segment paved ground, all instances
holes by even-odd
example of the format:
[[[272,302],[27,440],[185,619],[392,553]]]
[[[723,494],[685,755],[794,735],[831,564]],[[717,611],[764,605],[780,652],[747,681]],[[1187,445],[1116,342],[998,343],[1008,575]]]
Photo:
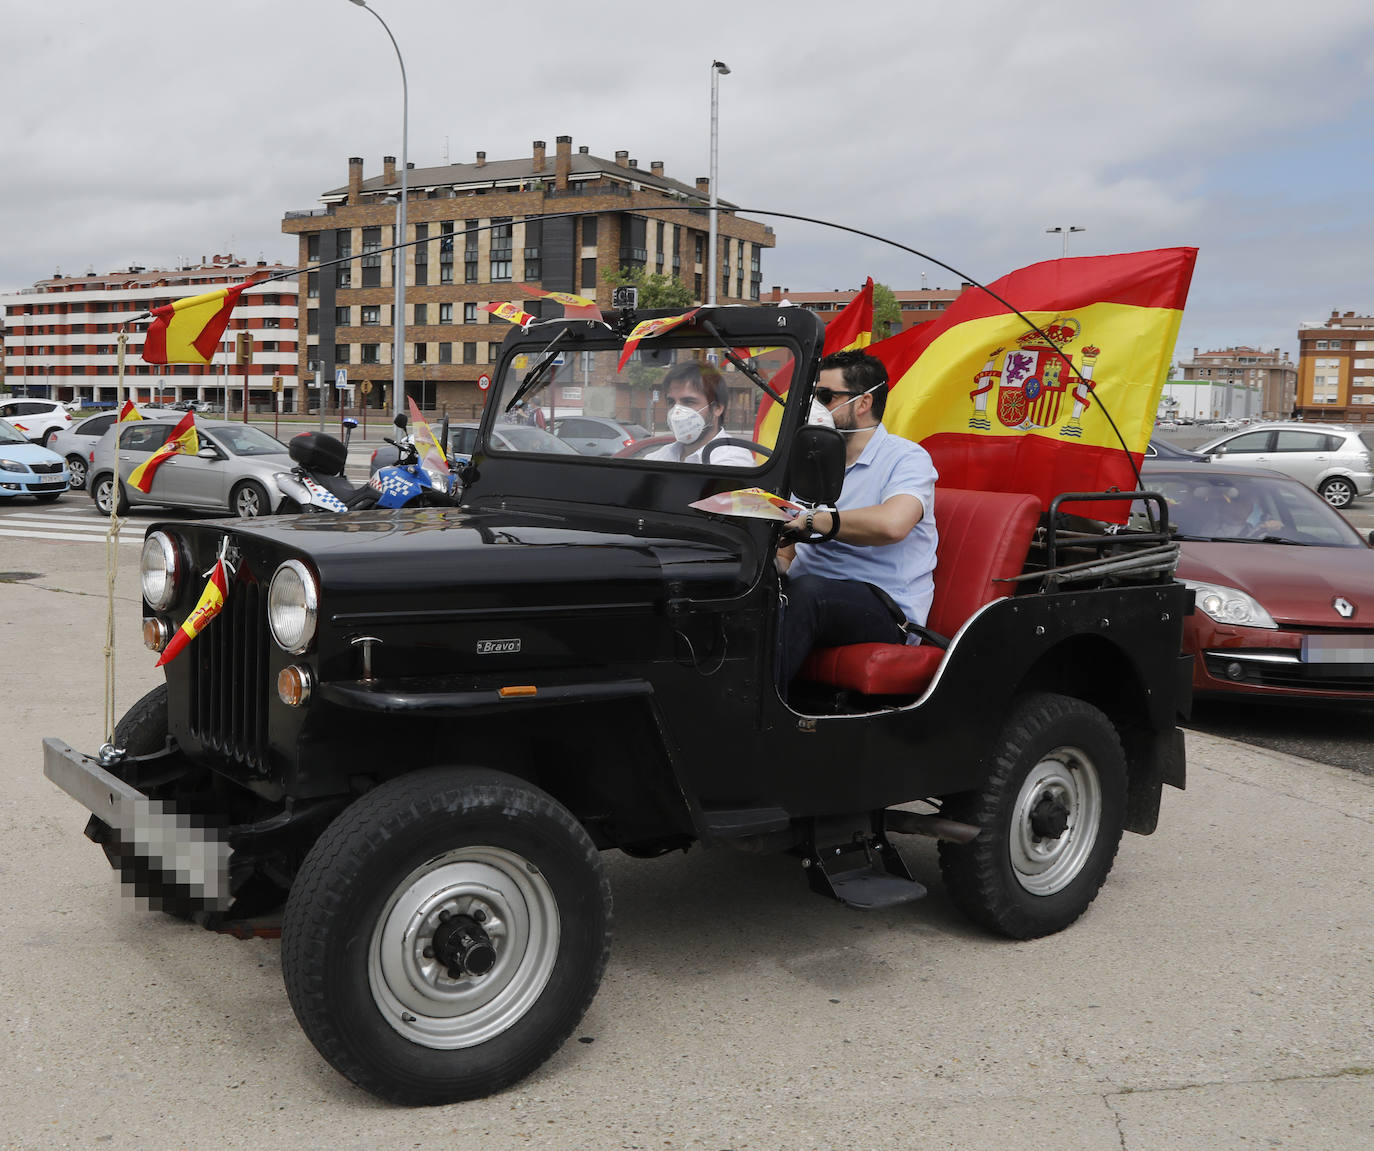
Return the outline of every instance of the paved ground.
[[[81,838],[82,812],[40,775],[40,738],[56,734],[92,750],[102,739],[103,550],[86,542],[0,537],[0,568],[39,574],[0,586],[0,643],[8,673],[0,772],[0,1148],[483,1148],[990,1148],[1366,1151],[1374,1142],[1374,778],[1190,732],[1190,790],[1167,793],[1159,833],[1125,840],[1111,879],[1087,917],[1062,935],[1012,944],[971,929],[945,901],[928,841],[905,841],[901,848],[933,892],[923,903],[865,915],[811,896],[791,859],[696,851],[648,863],[609,856],[618,931],[605,984],[573,1041],[528,1082],[487,1101],[418,1112],[388,1107],[356,1091],[322,1062],[297,1029],[281,986],[277,942],[234,942],[135,908],[118,894],[100,851]],[[159,680],[138,640],[137,551],[127,547],[117,582],[118,703],[122,709]]]

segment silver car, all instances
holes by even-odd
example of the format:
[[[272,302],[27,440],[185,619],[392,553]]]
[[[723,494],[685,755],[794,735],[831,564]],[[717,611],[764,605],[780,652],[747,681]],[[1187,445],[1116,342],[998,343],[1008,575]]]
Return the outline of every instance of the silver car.
[[[70,427],[56,431],[49,436],[46,446],[52,451],[64,457],[68,466],[70,486],[73,490],[85,489],[91,454],[102,436],[117,421],[117,411],[113,409],[83,418]],[[170,409],[152,406],[141,406],[139,410],[144,419],[180,419],[184,413]]]
[[[1303,422],[1279,422],[1250,427],[1224,435],[1196,449],[1199,453],[1210,457],[1213,463],[1225,466],[1269,468],[1292,476],[1317,491],[1332,507],[1345,508],[1358,496],[1374,493],[1374,472],[1369,449],[1358,432],[1338,425]]]
[[[121,515],[130,505],[162,505],[227,512],[245,518],[274,513],[284,498],[273,477],[277,472],[289,472],[294,465],[285,444],[251,425],[234,422],[196,420],[200,449],[196,455],[175,454],[158,467],[147,495],[127,483],[132,470],[165,443],[176,422],[159,414],[158,418],[116,424],[105,433],[94,450],[89,468],[91,497],[101,514],[110,515],[112,500],[117,501]],[[116,450],[118,457],[118,485],[114,481]],[[168,413],[180,418],[184,413]]]

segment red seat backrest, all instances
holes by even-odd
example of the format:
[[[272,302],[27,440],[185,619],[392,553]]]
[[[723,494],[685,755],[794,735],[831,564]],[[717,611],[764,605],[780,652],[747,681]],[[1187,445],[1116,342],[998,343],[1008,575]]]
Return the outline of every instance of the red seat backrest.
[[[1014,585],[1002,581],[1021,573],[1041,511],[1039,498],[1026,494],[936,488],[935,513],[938,536],[934,594],[927,627],[951,639],[967,619],[984,604],[1014,592]],[[934,676],[944,653],[930,645],[858,644],[812,651],[798,675],[802,678],[869,695],[919,695]]]

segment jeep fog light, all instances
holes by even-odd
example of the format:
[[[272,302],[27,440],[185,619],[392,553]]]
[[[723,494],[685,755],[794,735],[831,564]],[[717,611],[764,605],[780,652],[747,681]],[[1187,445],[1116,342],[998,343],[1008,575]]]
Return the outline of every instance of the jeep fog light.
[[[144,646],[152,651],[159,652],[163,651],[167,644],[171,633],[170,627],[166,621],[157,617],[150,617],[144,620],[142,629]]]
[[[140,564],[142,593],[145,600],[154,611],[163,611],[171,606],[179,589],[181,574],[181,566],[176,546],[171,537],[163,531],[155,531],[146,538],[143,545]]]
[[[291,707],[299,707],[308,702],[311,693],[312,681],[309,669],[298,665],[292,665],[283,669],[279,674],[277,682],[278,694],[283,703]]]
[[[302,654],[308,649],[314,637],[317,620],[318,597],[315,579],[309,569],[300,561],[292,559],[284,562],[273,575],[268,593],[268,622],[275,642],[284,650],[293,654]]]

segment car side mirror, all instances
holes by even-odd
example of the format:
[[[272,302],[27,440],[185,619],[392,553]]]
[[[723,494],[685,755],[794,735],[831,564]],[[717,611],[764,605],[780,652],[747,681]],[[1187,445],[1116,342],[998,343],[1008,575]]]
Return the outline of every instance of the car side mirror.
[[[218,449],[212,446],[203,446],[197,452],[197,458],[209,460],[217,460],[222,457]]]
[[[794,437],[789,464],[789,487],[795,495],[808,503],[818,505],[833,505],[839,499],[843,485],[846,448],[842,435],[832,428],[809,424],[800,427]]]

